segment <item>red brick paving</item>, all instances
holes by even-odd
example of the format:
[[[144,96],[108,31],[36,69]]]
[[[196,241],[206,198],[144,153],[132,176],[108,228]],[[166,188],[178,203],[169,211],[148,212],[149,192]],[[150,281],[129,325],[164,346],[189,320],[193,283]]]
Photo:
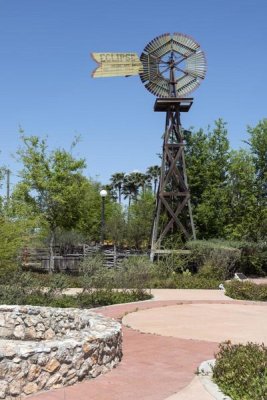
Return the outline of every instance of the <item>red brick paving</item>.
[[[29,397],[30,400],[153,400],[162,400],[179,391],[190,383],[199,364],[204,360],[211,359],[218,348],[218,343],[196,340],[190,340],[142,333],[123,326],[123,359],[117,368],[95,379],[87,380],[69,387],[48,391]],[[120,319],[127,313],[138,310],[186,303],[218,303],[238,303],[230,300],[224,301],[184,301],[170,300],[168,301],[150,301],[105,307],[93,310],[110,317]],[[241,304],[253,304],[253,302],[246,302],[242,301]]]
[[[186,340],[149,334],[143,334],[123,326],[123,359],[117,368],[106,374],[90,380],[68,387],[41,393],[30,397],[31,400],[88,400],[161,400],[177,392],[190,383],[198,366],[203,360],[211,358],[217,349],[217,344],[203,341]],[[159,307],[180,303],[180,301],[155,301],[106,307],[95,311],[114,318],[121,318],[125,313],[139,309]]]

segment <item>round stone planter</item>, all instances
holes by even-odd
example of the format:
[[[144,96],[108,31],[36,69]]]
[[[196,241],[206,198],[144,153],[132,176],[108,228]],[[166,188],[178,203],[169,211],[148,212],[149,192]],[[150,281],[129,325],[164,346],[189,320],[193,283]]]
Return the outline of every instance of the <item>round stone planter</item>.
[[[118,364],[122,356],[122,343],[121,324],[111,319],[87,310],[24,306],[0,306],[0,399],[13,399],[20,396],[24,396],[41,391],[73,384],[86,378],[92,378],[109,370]]]

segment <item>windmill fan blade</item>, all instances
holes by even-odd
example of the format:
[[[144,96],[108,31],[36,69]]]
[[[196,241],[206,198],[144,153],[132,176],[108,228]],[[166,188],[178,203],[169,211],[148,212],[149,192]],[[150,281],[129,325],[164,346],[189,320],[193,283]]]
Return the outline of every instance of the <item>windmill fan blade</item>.
[[[156,58],[148,54],[142,53],[141,58],[140,56],[141,63],[142,61],[144,71],[152,73],[156,73],[158,70],[158,63]]]
[[[186,49],[191,53],[200,47],[200,45],[194,40],[190,37],[186,35],[178,33],[174,33],[173,36],[173,40],[176,44],[176,42],[185,49]]]
[[[198,77],[202,79],[204,79],[206,71],[206,63],[205,56],[203,52],[204,51],[200,51],[196,53],[187,58],[185,71],[192,75],[194,75],[194,74]]]
[[[170,97],[170,93],[175,96],[180,97],[188,94],[199,86],[200,82],[205,78],[206,68],[206,61],[204,53],[201,49],[199,44],[192,38],[186,35],[179,33],[170,34],[166,33],[155,38],[148,43],[141,55],[140,60],[143,66],[143,71],[139,74],[142,81],[150,92],[159,97]],[[174,74],[175,83],[173,83],[171,78]]]
[[[154,39],[145,47],[144,52],[151,54],[152,53],[162,46],[166,45],[170,40],[171,42],[171,38],[170,34],[164,34]]]
[[[148,82],[145,86],[148,90],[159,97],[166,97],[166,91],[168,94],[168,82],[167,82],[163,80],[159,77],[154,77],[154,79]]]
[[[176,86],[176,90],[179,96],[185,95],[189,90],[190,92],[196,88],[199,84],[197,78],[186,75],[185,75],[177,82]]]

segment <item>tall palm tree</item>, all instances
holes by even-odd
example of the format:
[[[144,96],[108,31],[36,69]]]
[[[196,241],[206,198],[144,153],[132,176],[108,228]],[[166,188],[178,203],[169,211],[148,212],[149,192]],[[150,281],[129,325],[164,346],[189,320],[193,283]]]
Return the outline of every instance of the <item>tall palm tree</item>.
[[[147,181],[147,175],[138,171],[135,171],[130,174],[131,180],[133,180],[135,183],[138,189],[141,188],[143,193],[145,192],[145,189]],[[139,193],[139,190],[138,191]]]
[[[108,184],[103,187],[108,192],[109,196],[113,201],[117,201],[118,198],[116,190],[115,190],[113,185],[112,184]]]
[[[119,204],[121,204],[121,198],[122,190],[124,183],[125,173],[123,172],[117,172],[119,173],[115,173],[112,175],[110,180],[113,187],[118,192],[118,196]]]
[[[161,170],[160,166],[156,165],[152,166],[147,168],[147,174],[153,182],[153,188],[154,186],[153,192],[155,196],[156,194],[157,188],[161,171]]]
[[[129,201],[129,208],[132,200],[136,200],[137,199],[139,186],[138,187],[137,182],[134,176],[135,173],[130,173],[132,174],[126,174],[124,178],[123,186],[122,191],[123,192],[125,200],[127,197]]]

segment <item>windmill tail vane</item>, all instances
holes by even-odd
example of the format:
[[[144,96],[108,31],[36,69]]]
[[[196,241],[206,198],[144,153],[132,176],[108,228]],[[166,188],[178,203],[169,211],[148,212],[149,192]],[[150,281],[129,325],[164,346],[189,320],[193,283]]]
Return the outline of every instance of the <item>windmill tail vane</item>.
[[[92,76],[94,78],[106,77],[125,76],[129,76],[138,75],[143,72],[143,65],[138,57],[137,53],[91,53],[91,56],[95,62],[96,61],[98,65],[96,69],[93,71]]]

